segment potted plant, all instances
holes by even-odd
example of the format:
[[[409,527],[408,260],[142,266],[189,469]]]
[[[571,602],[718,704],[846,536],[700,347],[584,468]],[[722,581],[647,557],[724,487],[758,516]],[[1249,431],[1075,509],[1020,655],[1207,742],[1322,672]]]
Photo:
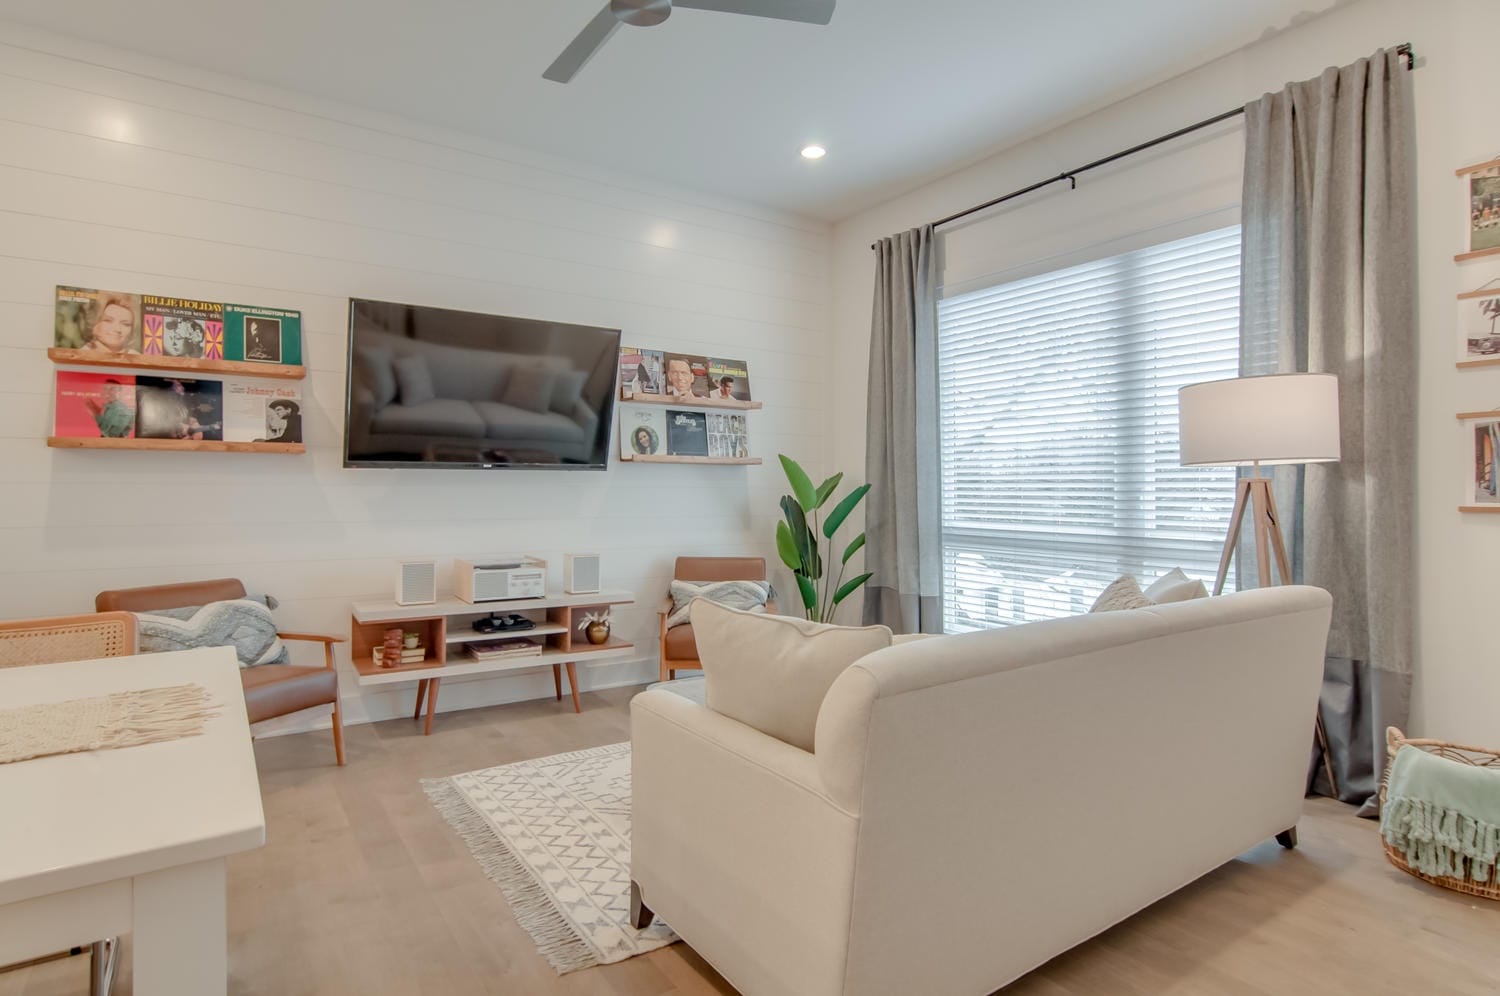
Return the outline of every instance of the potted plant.
[[[844,582],[843,578],[848,561],[864,546],[866,539],[863,531],[843,547],[836,573],[825,565],[819,543],[819,535],[829,543],[830,552],[834,551],[833,537],[870,489],[870,484],[860,485],[843,497],[823,519],[821,511],[842,481],[843,473],[835,474],[816,487],[799,463],[784,455],[778,456],[791,486],[793,494],[783,496],[780,503],[785,518],[777,523],[776,540],[779,557],[795,576],[807,620],[831,623],[840,604],[869,580],[872,575],[869,571]]]

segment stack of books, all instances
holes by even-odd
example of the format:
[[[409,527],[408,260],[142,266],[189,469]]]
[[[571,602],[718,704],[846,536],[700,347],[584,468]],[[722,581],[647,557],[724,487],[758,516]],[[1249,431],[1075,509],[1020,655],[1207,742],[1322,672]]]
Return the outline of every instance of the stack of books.
[[[474,642],[467,645],[469,656],[480,661],[491,661],[505,658],[539,656],[542,652],[542,646],[530,640],[519,638],[509,638],[490,641]]]
[[[402,650],[400,664],[405,665],[420,663],[426,658],[427,651],[425,646]],[[383,648],[377,645],[373,650],[373,662],[377,667],[382,666]]]

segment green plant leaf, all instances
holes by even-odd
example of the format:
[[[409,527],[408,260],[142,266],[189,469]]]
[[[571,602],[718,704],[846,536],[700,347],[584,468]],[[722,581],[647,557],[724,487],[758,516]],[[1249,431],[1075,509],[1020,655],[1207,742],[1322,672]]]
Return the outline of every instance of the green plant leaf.
[[[793,496],[786,495],[781,498],[781,507],[799,559],[799,569],[811,568],[814,560],[812,536],[802,508]]]
[[[816,508],[822,507],[841,481],[844,474],[841,472],[834,475],[825,481],[817,488],[815,496],[816,500]]]
[[[817,604],[817,592],[812,580],[799,572],[795,576],[799,587],[805,609],[811,609]]]
[[[809,477],[796,461],[784,455],[778,455],[797,501],[804,511],[811,511],[817,507],[816,491]]]
[[[835,594],[832,602],[836,606],[842,602],[845,598],[856,590],[873,576],[871,572],[867,572],[852,579],[841,586]]]
[[[802,567],[800,556],[798,549],[787,521],[778,521],[776,525],[776,545],[782,561],[792,571],[799,571]]]
[[[869,483],[858,487],[844,498],[824,522],[822,528],[824,536],[830,539],[870,489]]]
[[[866,534],[861,532],[846,548],[842,556],[841,564],[847,564],[854,554],[864,546],[866,541]]]

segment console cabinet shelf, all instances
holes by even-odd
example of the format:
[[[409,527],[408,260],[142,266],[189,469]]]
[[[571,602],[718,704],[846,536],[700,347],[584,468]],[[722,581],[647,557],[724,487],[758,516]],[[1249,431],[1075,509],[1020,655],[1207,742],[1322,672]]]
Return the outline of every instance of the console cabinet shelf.
[[[566,670],[574,711],[581,713],[575,667],[577,663],[628,657],[634,652],[634,644],[612,637],[603,645],[588,644],[576,626],[586,612],[635,602],[630,592],[613,591],[585,594],[554,593],[542,598],[518,599],[473,604],[451,596],[426,605],[399,605],[391,601],[362,601],[353,606],[351,618],[351,658],[360,686],[372,686],[417,683],[414,720],[421,718],[425,701],[425,733],[430,734],[441,679],[447,677],[519,671],[551,666],[557,702],[562,700],[562,674]],[[418,634],[418,643],[428,651],[422,661],[381,668],[374,660],[374,650],[383,645],[385,631],[393,627]],[[477,641],[525,637],[541,644],[541,654],[481,661],[467,655],[466,645]],[[533,628],[480,634],[471,627],[474,621],[493,614],[504,617],[515,613],[533,621]]]

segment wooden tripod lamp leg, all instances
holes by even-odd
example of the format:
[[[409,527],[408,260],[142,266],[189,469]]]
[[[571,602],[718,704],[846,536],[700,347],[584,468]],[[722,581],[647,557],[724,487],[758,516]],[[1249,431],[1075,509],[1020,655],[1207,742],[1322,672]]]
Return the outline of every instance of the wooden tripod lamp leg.
[[[1232,556],[1238,543],[1245,513],[1249,501],[1250,479],[1243,479],[1238,482],[1235,503],[1225,543],[1222,552],[1213,592],[1215,596],[1222,594]]]

